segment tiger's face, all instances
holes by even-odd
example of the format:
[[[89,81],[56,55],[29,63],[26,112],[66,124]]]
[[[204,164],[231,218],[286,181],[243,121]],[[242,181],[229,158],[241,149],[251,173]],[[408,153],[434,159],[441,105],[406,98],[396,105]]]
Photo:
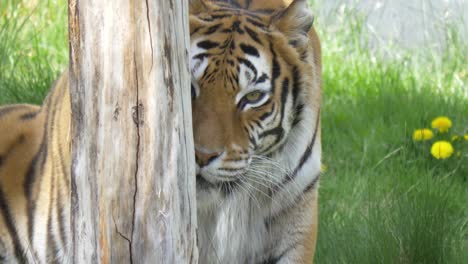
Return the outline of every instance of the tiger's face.
[[[273,14],[260,14],[212,4],[204,4],[202,11],[190,16],[191,45],[190,50],[190,68],[192,76],[192,114],[197,174],[197,195],[200,201],[204,195],[212,199],[213,193],[226,194],[235,190],[235,186],[243,182],[252,165],[275,152],[283,145],[294,125],[300,121],[306,93],[301,89],[300,68],[307,68],[301,60],[300,39],[295,40],[290,38],[270,24]]]

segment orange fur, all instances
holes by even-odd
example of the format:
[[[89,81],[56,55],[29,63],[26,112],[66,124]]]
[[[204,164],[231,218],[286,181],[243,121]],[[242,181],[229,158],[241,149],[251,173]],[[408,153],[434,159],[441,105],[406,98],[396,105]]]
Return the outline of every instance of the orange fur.
[[[68,82],[68,71],[65,71],[47,97],[42,107],[28,105],[0,106],[0,260],[16,258],[26,262],[31,261],[41,255],[35,246],[44,246],[34,240],[41,232],[45,234],[47,249],[45,255],[52,259],[57,257],[53,247],[59,247],[62,254],[66,254],[69,246],[70,172],[71,113]],[[294,1],[290,0],[239,0],[239,6],[249,9],[240,12],[255,12],[265,27],[281,32],[272,33],[261,28],[254,29],[264,43],[271,43],[273,52],[267,47],[241,36],[236,37],[236,41],[243,41],[257,48],[269,59],[278,55],[278,64],[283,69],[289,69],[293,65],[297,66],[305,81],[318,84],[308,87],[306,102],[318,111],[321,97],[321,63],[320,42],[315,31],[312,27],[308,33],[309,41],[306,46],[301,45],[301,37],[296,48],[291,47],[289,37],[297,37],[291,27],[297,27],[302,25],[292,25],[297,21],[286,13],[280,13]],[[218,76],[211,81],[203,80],[199,82],[203,89],[203,95],[192,103],[194,136],[196,145],[213,150],[228,148],[228,155],[235,158],[243,153],[238,148],[245,149],[249,141],[248,135],[241,126],[245,123],[257,119],[268,110],[268,106],[261,107],[254,111],[240,113],[231,99],[238,92],[239,87],[226,81],[222,76]],[[315,189],[306,195],[298,210],[310,212],[313,216],[308,227],[307,235],[301,239],[301,263],[312,263],[315,250],[318,221],[318,191]],[[207,26],[207,22],[200,19],[216,8],[215,1],[190,1],[191,13],[190,22],[192,38],[204,38],[203,34],[195,32],[196,28]],[[210,61],[209,69],[223,69],[227,72],[234,71],[225,61],[217,66],[216,61]],[[198,152],[197,157],[202,163],[210,159],[210,154]],[[281,78],[294,79],[293,72],[285,70],[281,72]],[[310,59],[305,62],[300,58],[301,52],[311,52]],[[281,95],[276,93],[271,101],[280,104]],[[213,35],[209,40],[222,41],[223,36]],[[231,23],[233,18],[219,19],[223,23]],[[50,225],[57,227],[54,232],[50,232]],[[105,246],[107,242],[102,239],[101,246]],[[31,235],[30,230],[38,232]],[[225,86],[230,89],[218,89]],[[246,19],[239,15],[238,19]],[[232,56],[241,56],[237,53]]]
[[[309,86],[306,95],[308,104],[318,110],[321,104],[321,74],[322,74],[320,41],[313,26],[303,40],[296,32],[304,23],[295,17],[296,12],[290,10],[299,1],[287,0],[240,0],[235,2],[232,12],[239,15],[219,19],[215,21],[224,25],[230,25],[236,22],[247,23],[245,14],[255,14],[269,30],[257,28],[257,35],[265,45],[260,45],[244,35],[233,33],[233,39],[237,43],[247,43],[259,50],[266,56],[267,60],[271,60],[273,56],[277,56],[281,70],[281,78],[293,78],[292,72],[287,70],[293,65],[298,67],[305,81],[318,84]],[[242,152],[230,146],[235,145],[243,150],[247,149],[249,141],[248,135],[242,128],[244,124],[259,117],[270,110],[269,105],[259,107],[256,111],[240,112],[232,98],[242,89],[235,83],[230,83],[226,81],[231,72],[237,72],[234,66],[226,63],[218,63],[219,60],[229,60],[231,55],[226,55],[222,50],[214,48],[212,53],[223,54],[209,57],[209,61],[205,74],[214,77],[197,79],[201,91],[199,95],[192,103],[192,109],[195,143],[196,147],[207,150],[212,150],[212,153],[197,152],[197,157],[203,164],[225,148],[229,158],[238,159]],[[305,202],[298,205],[303,212],[309,212],[312,217],[305,236],[298,243],[301,247],[301,263],[312,263],[317,241],[318,217],[318,192],[315,188],[311,195],[306,195]],[[219,9],[218,0],[204,1],[191,1],[191,11],[190,24],[192,39],[204,39],[204,29],[209,28],[215,24],[210,22],[210,16],[213,11]],[[208,39],[213,42],[223,43],[227,37],[222,34],[209,34]],[[273,95],[272,103],[279,104],[281,99],[280,93]],[[313,54],[304,62],[300,56],[305,51]],[[289,42],[293,39],[297,40],[298,45],[294,49]],[[266,43],[271,43],[276,54],[272,53]],[[242,53],[234,53],[231,57],[241,57]],[[320,131],[318,137],[320,139]]]

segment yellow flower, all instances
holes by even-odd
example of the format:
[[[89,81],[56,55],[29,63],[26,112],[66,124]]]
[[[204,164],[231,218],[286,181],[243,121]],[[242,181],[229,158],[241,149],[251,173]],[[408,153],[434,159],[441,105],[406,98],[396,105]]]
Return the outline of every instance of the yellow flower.
[[[464,140],[467,140],[468,142],[468,134],[465,134],[464,136]]]
[[[450,127],[452,126],[452,122],[451,121],[448,117],[442,116],[435,118],[432,122],[432,128],[440,130],[438,131],[442,133],[443,133],[447,132]]]
[[[321,170],[323,173],[326,172],[327,168],[323,163],[321,166]]]
[[[454,151],[453,147],[449,142],[445,141],[438,141],[434,143],[431,148],[431,154],[437,159],[444,159],[448,158],[452,155]]]
[[[433,134],[432,130],[428,129],[418,129],[414,131],[413,136],[413,140],[418,141],[423,141],[432,139],[434,135]]]
[[[460,136],[456,135],[453,135],[451,139],[452,143],[453,142],[460,140]]]

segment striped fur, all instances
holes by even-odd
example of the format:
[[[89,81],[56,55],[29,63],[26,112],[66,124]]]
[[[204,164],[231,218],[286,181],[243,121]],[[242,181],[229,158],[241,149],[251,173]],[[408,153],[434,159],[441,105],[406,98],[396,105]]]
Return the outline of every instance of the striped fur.
[[[197,192],[199,235],[200,263],[312,263],[315,248],[317,227],[317,190],[321,164],[320,125],[321,73],[320,45],[312,24],[312,17],[304,0],[287,1],[279,0],[195,1],[191,2],[190,28],[191,32],[190,62],[192,73],[192,107],[197,166]]]
[[[193,79],[192,88],[193,127],[197,165],[197,187],[200,263],[311,263],[314,255],[317,227],[317,192],[320,170],[320,125],[321,73],[320,46],[315,32],[311,27],[311,16],[303,0],[237,0],[227,1],[191,0],[190,5],[190,26],[191,36],[190,67]],[[70,126],[71,114],[67,70],[56,83],[41,107],[29,105],[13,105],[0,108],[0,263],[67,263],[70,245]]]
[[[42,107],[27,105],[13,105],[0,108],[0,129],[1,133],[0,142],[0,262],[4,261],[8,263],[43,263],[64,262],[69,246],[70,233],[69,218],[70,203],[69,188],[69,176],[70,163],[69,159],[70,111],[70,104],[68,92],[68,79],[66,73],[56,83],[55,87],[46,99]]]

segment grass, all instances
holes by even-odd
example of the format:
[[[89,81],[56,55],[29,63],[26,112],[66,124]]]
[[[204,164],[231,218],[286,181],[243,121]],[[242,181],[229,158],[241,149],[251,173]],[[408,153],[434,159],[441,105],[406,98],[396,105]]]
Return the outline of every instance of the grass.
[[[429,126],[432,119],[440,115],[450,116],[454,124],[451,133],[468,133],[468,70],[466,66],[468,47],[463,40],[457,39],[458,33],[448,25],[445,37],[451,42],[441,54],[429,50],[411,51],[388,47],[383,51],[369,48],[365,41],[368,35],[362,28],[362,19],[352,10],[342,16],[347,19],[336,29],[325,28],[318,17],[317,25],[323,42],[324,88],[322,132],[324,159],[327,170],[321,180],[319,237],[315,263],[456,263],[468,263],[468,149],[465,142],[465,152],[458,158],[454,156],[447,160],[439,161],[431,157],[427,148],[411,140],[413,130]],[[67,60],[66,0],[61,0],[32,3],[0,0],[0,104],[20,102],[40,103],[52,82],[65,67]]]
[[[432,119],[441,115],[449,116],[455,124],[451,131],[459,134],[468,133],[468,79],[466,66],[468,45],[457,38],[457,33],[448,25],[446,35],[450,44],[440,55],[428,49],[418,52],[386,47],[385,52],[367,47],[365,39],[369,34],[363,30],[361,18],[349,9],[344,22],[346,28],[338,28],[336,32],[329,32],[318,23],[323,39],[324,88],[323,115],[323,141],[324,163],[328,169],[321,180],[319,236],[316,263],[468,263],[468,182],[468,142],[464,142],[465,151],[460,158],[454,157],[443,161],[432,159],[427,146],[410,140],[414,129],[429,127]],[[389,48],[393,56],[388,56]]]
[[[67,41],[67,0],[62,0],[32,1],[0,0],[0,105],[22,102],[40,104],[52,83],[64,69],[68,61]]]

